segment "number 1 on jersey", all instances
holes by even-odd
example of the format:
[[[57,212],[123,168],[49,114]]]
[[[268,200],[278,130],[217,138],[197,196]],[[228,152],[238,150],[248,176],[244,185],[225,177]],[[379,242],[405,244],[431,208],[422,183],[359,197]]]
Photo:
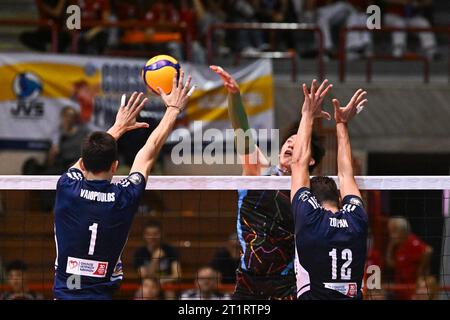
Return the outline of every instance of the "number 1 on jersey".
[[[93,223],[90,227],[89,225],[89,230],[91,231],[91,235],[90,244],[89,248],[88,255],[93,255],[94,253],[96,240],[97,234],[97,229],[98,225],[97,223]]]

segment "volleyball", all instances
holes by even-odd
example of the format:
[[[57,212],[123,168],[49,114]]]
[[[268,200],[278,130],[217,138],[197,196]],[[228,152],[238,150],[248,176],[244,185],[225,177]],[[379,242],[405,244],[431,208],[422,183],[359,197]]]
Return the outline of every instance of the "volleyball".
[[[160,87],[167,95],[171,92],[173,83],[173,78],[176,73],[179,76],[180,65],[176,59],[168,55],[158,55],[148,60],[144,67],[142,71],[142,76],[143,80],[149,89],[156,94],[159,94],[156,88]]]

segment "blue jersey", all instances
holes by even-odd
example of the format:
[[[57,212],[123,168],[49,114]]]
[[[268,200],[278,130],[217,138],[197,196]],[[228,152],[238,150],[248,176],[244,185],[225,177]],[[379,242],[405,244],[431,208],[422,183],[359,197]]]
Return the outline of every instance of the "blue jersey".
[[[114,291],[118,288],[123,276],[121,258],[121,254],[127,240],[133,217],[139,204],[139,200],[145,189],[145,177],[139,173],[133,173],[115,185],[108,180],[86,180],[80,170],[73,168],[61,176],[57,184],[55,207],[55,238],[57,253],[55,264],[55,270],[54,295],[56,299],[110,299]]]
[[[362,299],[362,291],[364,271],[366,256],[366,242],[368,230],[368,219],[361,200],[358,196],[348,195],[343,200],[343,208],[336,213],[323,209],[308,188],[300,188],[292,201],[292,207],[295,225],[296,255],[297,296],[300,299]]]

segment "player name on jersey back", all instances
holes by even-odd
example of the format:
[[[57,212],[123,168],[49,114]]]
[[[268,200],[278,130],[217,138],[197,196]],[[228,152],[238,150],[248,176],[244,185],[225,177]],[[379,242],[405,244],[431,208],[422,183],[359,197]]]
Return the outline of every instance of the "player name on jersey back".
[[[349,227],[348,223],[346,219],[333,218],[329,218],[330,223],[330,227],[341,228],[347,228]]]
[[[95,191],[87,190],[85,189],[81,189],[80,196],[81,197],[85,199],[94,201],[103,202],[114,202],[115,200],[115,193],[111,192],[112,193],[106,193]]]
[[[66,273],[71,274],[100,278],[104,278],[107,272],[108,262],[97,261],[77,258],[72,257],[68,257],[66,269]]]

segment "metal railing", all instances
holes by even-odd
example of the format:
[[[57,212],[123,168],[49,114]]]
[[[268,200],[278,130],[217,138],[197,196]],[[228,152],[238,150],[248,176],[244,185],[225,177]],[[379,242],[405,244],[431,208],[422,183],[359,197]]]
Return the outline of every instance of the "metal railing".
[[[37,20],[15,19],[9,19],[3,20],[3,18],[0,22],[0,26],[31,26],[44,27],[49,29],[51,33],[51,52],[58,53],[58,37],[59,29],[57,25],[51,20]]]
[[[448,79],[450,83],[450,26],[423,28],[414,28],[390,27],[386,26],[381,29],[368,29],[364,26],[353,26],[355,27],[342,28],[339,37],[339,78],[341,82],[345,82],[347,67],[346,47],[347,35],[349,32],[360,31],[358,32],[385,33],[400,32],[413,33],[424,32],[443,33],[449,35],[448,50],[449,61],[448,64]],[[424,64],[424,82],[428,82],[429,78],[429,63],[428,58],[420,55],[416,55],[412,57],[405,56],[399,57],[395,57],[391,55],[375,55],[369,56],[366,69],[366,77],[369,82],[372,77],[372,60],[385,60],[408,61],[422,61]]]
[[[310,24],[288,23],[222,23],[218,24],[213,24],[209,26],[206,43],[207,55],[207,60],[209,64],[213,64],[213,34],[218,30],[238,30],[273,31],[282,31],[305,32],[313,32],[318,34],[318,54],[317,59],[318,69],[317,74],[319,79],[323,79],[325,74],[324,55],[324,43],[323,34],[321,30],[318,26]]]
[[[108,29],[119,28],[127,30],[132,29],[141,30],[151,28],[162,30],[170,30],[182,33],[182,40],[185,46],[186,60],[189,61],[191,56],[191,39],[186,24],[182,23],[178,24],[163,24],[137,20],[127,20],[114,22],[112,21],[101,21],[94,20],[90,21],[81,21],[81,28],[90,28],[99,27]],[[58,53],[58,38],[59,32],[64,31],[69,32],[71,39],[71,44],[70,51],[73,53],[78,53],[78,41],[80,32],[87,30],[68,30],[59,26],[53,20],[36,20],[14,19],[0,19],[0,26],[33,26],[50,28],[51,34],[51,52]]]

